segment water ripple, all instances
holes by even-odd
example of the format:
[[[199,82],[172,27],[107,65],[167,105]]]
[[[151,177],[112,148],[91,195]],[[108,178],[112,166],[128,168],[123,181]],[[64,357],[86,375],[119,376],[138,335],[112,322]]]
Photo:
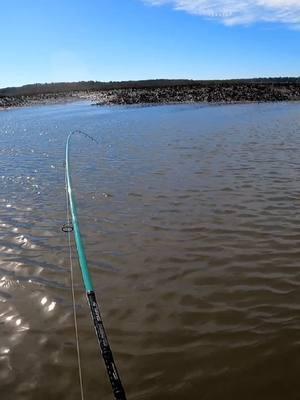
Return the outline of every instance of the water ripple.
[[[222,107],[186,106],[93,109],[84,104],[33,108],[0,113],[1,157],[0,240],[0,375],[2,396],[6,399],[38,400],[42,398],[72,400],[79,397],[69,272],[67,239],[60,227],[66,222],[64,168],[64,146],[67,132],[84,126],[88,133],[101,140],[101,147],[92,146],[79,136],[72,144],[72,170],[82,229],[90,265],[110,339],[129,397],[133,399],[180,400],[184,398],[266,400],[297,399],[300,387],[298,382],[300,330],[298,289],[300,285],[299,264],[300,255],[299,178],[300,121],[299,104],[239,105]],[[99,356],[81,281],[73,243],[72,247],[75,269],[75,287],[86,397],[90,399],[111,399],[111,392]]]

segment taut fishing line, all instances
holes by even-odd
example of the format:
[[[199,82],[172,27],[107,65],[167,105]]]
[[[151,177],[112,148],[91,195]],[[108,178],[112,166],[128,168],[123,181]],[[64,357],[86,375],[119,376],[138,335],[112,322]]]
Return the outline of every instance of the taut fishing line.
[[[74,285],[74,275],[72,257],[71,234],[73,230],[72,226],[70,222],[69,204],[68,200],[67,183],[65,175],[65,180],[66,202],[66,208],[67,208],[66,212],[67,224],[64,224],[62,230],[68,234],[69,259],[70,265],[70,273],[71,287],[72,301],[73,313],[74,325],[76,345],[77,358],[79,378],[81,400],[84,400],[84,395],[83,384],[82,373],[81,362],[80,349],[78,329],[77,319],[76,306],[75,294]]]

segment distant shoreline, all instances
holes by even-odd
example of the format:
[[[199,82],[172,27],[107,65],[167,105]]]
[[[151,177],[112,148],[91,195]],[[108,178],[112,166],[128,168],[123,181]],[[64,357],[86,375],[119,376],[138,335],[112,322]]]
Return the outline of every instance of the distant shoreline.
[[[88,90],[44,93],[23,95],[8,95],[0,94],[0,109],[5,109],[36,105],[66,103],[81,100],[86,100],[91,102],[91,104],[100,106],[105,105],[126,105],[198,103],[223,104],[263,102],[300,101],[300,82],[288,83],[267,83],[233,82],[226,81],[218,83],[213,83],[182,85],[175,85],[156,87],[131,87],[96,90]]]

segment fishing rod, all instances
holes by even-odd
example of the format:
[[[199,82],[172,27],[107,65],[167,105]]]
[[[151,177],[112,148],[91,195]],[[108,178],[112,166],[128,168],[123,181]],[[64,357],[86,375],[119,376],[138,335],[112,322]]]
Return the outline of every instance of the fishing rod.
[[[72,188],[69,153],[70,144],[70,140],[73,135],[77,133],[81,134],[90,139],[98,143],[96,140],[84,132],[79,130],[69,133],[66,144],[65,162],[66,176],[66,187],[71,216],[72,224],[66,225],[62,228],[64,232],[74,232],[74,236],[76,245],[78,258],[80,266],[85,289],[88,303],[90,308],[92,318],[101,353],[104,361],[114,396],[116,400],[126,400],[126,395],[116,366],[104,326],[94,288],[91,275],[89,269],[84,246],[80,230],[75,199]]]

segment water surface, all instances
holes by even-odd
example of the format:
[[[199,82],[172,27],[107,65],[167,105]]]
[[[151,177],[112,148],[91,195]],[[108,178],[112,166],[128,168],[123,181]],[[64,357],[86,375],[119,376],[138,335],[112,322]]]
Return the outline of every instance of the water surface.
[[[70,268],[67,238],[60,228],[67,221],[64,181],[64,150],[67,134],[74,129],[82,129],[100,142],[99,146],[80,136],[72,138],[72,173],[86,249],[111,344],[130,400],[200,399],[207,400],[294,400],[300,398],[300,299],[299,295],[300,235],[300,104],[264,104],[217,106],[186,105],[146,107],[92,107],[85,103],[48,106],[0,112],[0,164],[1,168],[0,215],[0,397],[6,400],[72,400],[80,398],[70,284]],[[74,247],[73,256],[76,272],[76,295],[85,393],[88,400],[112,398],[87,307]]]

